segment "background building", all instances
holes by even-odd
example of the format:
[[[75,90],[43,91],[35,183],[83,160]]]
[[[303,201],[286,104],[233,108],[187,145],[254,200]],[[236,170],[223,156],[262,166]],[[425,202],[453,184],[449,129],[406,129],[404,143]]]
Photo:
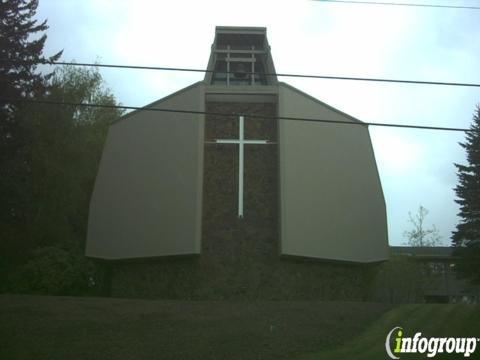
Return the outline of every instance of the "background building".
[[[396,246],[391,248],[391,256],[398,258],[408,258],[417,266],[416,277],[422,280],[422,286],[417,298],[415,300],[418,302],[447,303],[455,303],[459,302],[470,303],[477,303],[480,299],[480,288],[459,277],[456,271],[457,264],[464,259],[455,256],[455,247],[400,247]]]

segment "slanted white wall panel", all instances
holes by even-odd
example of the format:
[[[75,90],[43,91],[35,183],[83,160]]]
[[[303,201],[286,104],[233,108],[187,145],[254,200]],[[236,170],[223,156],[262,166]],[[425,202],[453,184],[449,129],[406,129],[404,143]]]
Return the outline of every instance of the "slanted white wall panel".
[[[281,241],[282,254],[336,260],[360,262],[370,262],[388,259],[388,248],[386,211],[384,199],[367,127],[363,126],[279,120]],[[284,83],[279,85],[279,116],[301,117],[327,119],[346,121],[356,121]]]
[[[138,111],[115,123],[110,127],[91,200],[86,255],[93,257],[109,259],[122,259],[171,255],[195,254],[200,252],[201,223],[201,203],[203,171],[203,115],[145,111]],[[204,88],[202,84],[196,84],[153,104],[152,108],[189,109],[204,111]]]

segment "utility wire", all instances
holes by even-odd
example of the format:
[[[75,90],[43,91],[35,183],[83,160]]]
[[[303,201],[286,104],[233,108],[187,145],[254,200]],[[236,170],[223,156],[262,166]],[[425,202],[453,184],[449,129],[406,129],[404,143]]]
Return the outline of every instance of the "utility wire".
[[[371,82],[398,83],[409,84],[434,85],[472,87],[480,87],[480,83],[469,83],[453,82],[431,81],[409,80],[395,79],[356,77],[337,76],[317,75],[281,73],[264,73],[265,76],[289,77],[300,78],[310,78],[334,80],[364,81]],[[43,61],[41,62],[33,62],[38,64],[51,65],[89,66],[90,67],[113,68],[145,70],[176,71],[188,72],[211,73],[217,72],[233,74],[236,72],[218,71],[202,69],[170,67],[146,66],[111,64],[80,63],[53,61]],[[8,63],[21,64],[23,63],[32,64],[32,62],[17,62],[17,61],[6,59],[0,59],[0,62]],[[251,72],[244,73],[251,75]]]
[[[319,2],[342,3],[349,4],[372,5],[377,5],[398,6],[419,7],[438,8],[459,9],[476,10],[480,10],[480,7],[474,6],[447,5],[433,4],[406,3],[388,2],[366,1],[341,0],[316,0]]]
[[[223,116],[244,116],[252,118],[258,118],[276,120],[300,121],[326,123],[346,125],[375,126],[385,127],[406,128],[429,130],[456,131],[459,132],[470,132],[475,130],[462,128],[431,126],[409,125],[382,123],[376,123],[357,121],[346,121],[299,117],[269,116],[255,114],[241,113],[235,113],[209,112],[193,110],[179,109],[154,108],[120,105],[112,105],[88,103],[83,103],[65,102],[45,100],[23,99],[17,99],[0,97],[0,101],[11,102],[22,102],[42,104],[52,105],[73,106],[90,107],[97,108],[118,109],[137,110],[162,112],[179,113],[204,115]]]

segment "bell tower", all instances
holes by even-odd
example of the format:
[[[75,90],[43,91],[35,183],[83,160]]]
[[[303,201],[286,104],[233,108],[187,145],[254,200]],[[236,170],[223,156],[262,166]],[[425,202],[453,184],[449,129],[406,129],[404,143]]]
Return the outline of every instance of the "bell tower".
[[[201,253],[204,259],[224,259],[227,254],[234,254],[235,259],[240,261],[253,256],[265,259],[279,256],[280,247],[278,230],[279,212],[279,195],[278,120],[277,81],[266,35],[266,28],[252,27],[217,27],[205,78],[205,114],[203,161],[204,170],[202,204],[202,230]]]
[[[209,61],[205,78],[205,83],[211,85],[242,86],[250,86],[277,85],[277,80],[274,65],[270,53],[270,47],[267,40],[266,33],[266,28],[258,27],[216,27],[215,37]]]

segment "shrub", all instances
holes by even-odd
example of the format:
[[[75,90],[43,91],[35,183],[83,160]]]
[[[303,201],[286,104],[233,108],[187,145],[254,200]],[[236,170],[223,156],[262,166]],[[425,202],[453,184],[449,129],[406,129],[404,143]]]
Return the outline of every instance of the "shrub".
[[[9,290],[16,293],[27,293],[57,295],[82,295],[95,293],[99,285],[98,268],[80,252],[70,251],[57,247],[51,246],[36,249],[33,253],[31,260],[19,267],[15,273],[10,277],[9,286]]]

